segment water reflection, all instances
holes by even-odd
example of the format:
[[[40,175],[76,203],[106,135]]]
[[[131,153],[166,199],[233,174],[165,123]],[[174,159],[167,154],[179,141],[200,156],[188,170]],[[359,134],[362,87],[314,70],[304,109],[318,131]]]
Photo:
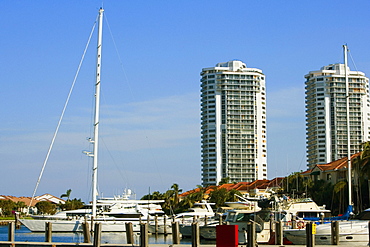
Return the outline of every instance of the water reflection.
[[[33,233],[23,226],[22,225],[20,229],[16,229],[15,234],[15,241],[38,242],[45,242],[45,233]],[[61,242],[82,243],[84,240],[82,233],[52,233],[52,242]],[[118,244],[126,244],[127,242],[125,233],[112,233],[102,232],[101,237],[101,243]],[[152,233],[149,237],[149,244],[172,244],[172,235],[165,235],[161,234],[157,235]],[[8,241],[8,226],[0,226],[0,241]],[[134,244],[140,244],[140,237],[139,233],[135,233],[134,238]],[[181,240],[180,244],[191,244],[191,239],[185,238]],[[201,244],[212,244],[216,242],[212,242],[201,240]]]

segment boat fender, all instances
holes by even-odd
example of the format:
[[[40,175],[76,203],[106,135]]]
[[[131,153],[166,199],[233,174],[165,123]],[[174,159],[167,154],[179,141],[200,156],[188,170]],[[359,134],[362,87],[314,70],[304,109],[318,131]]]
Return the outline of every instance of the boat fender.
[[[297,227],[298,229],[302,229],[305,228],[305,222],[303,221],[298,221],[297,223]]]

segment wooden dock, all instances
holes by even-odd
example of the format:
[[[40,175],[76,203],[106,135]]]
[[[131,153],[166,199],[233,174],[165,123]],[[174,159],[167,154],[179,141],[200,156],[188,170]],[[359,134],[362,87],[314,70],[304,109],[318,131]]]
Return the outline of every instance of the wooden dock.
[[[69,247],[73,246],[90,247],[95,247],[94,244],[90,243],[66,243],[54,242],[50,243],[44,242],[16,242],[0,241],[0,247],[36,247],[40,246],[41,247]],[[149,244],[149,247],[192,247],[192,245],[190,244],[180,244],[176,245],[170,244]],[[120,244],[102,244],[98,246],[105,247],[140,247],[140,245]],[[275,247],[279,246],[280,247],[285,245],[269,245],[259,244],[259,246],[266,247]],[[216,247],[216,244],[212,245],[206,244],[202,244],[198,246],[201,247]],[[301,247],[307,247],[304,245],[286,245],[284,246]],[[328,247],[328,245],[315,245],[315,247]],[[246,245],[239,245],[239,247],[246,247]]]
[[[93,239],[91,239],[91,234],[87,223],[83,224],[84,236],[84,242],[67,243],[65,242],[52,242],[52,224],[49,222],[46,223],[45,236],[45,242],[15,241],[15,222],[10,222],[9,224],[8,241],[0,241],[0,247],[35,247],[39,246],[44,247],[68,247],[72,246],[91,247],[164,247],[215,247],[219,246],[226,247],[253,247],[258,246],[255,241],[255,230],[253,222],[249,225],[247,231],[253,233],[247,236],[251,241],[242,245],[238,244],[238,239],[236,234],[236,239],[230,242],[228,240],[226,245],[218,242],[220,244],[200,244],[199,237],[199,228],[198,223],[192,223],[192,237],[191,244],[181,244],[178,228],[178,222],[173,222],[172,227],[173,232],[172,237],[172,243],[160,244],[150,244],[148,240],[148,227],[147,223],[142,223],[140,226],[140,239],[139,244],[136,243],[128,236],[133,234],[132,227],[132,223],[127,223],[126,227],[127,243],[101,243],[101,223],[94,224]],[[275,245],[259,244],[264,247],[283,246],[291,246],[282,244],[282,240],[279,244]],[[309,241],[307,247],[324,247],[324,245],[315,245],[313,241]],[[229,239],[230,235],[230,232],[226,231],[223,237],[222,235],[220,240]],[[306,225],[306,227],[312,225],[312,223]],[[337,224],[331,224],[338,228]],[[306,246],[306,245],[293,245],[296,246]],[[234,227],[236,231],[237,235],[237,228]],[[312,231],[308,231],[313,235]],[[282,229],[280,235],[282,236]],[[276,231],[277,234],[280,231]],[[277,240],[281,238],[278,237]]]

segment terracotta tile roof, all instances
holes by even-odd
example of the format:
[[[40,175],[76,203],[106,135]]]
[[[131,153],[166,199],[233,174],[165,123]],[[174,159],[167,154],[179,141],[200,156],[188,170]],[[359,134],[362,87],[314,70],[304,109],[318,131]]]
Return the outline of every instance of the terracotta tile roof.
[[[244,188],[250,184],[252,182],[240,182],[236,184],[230,189],[242,190],[240,189],[243,188]]]
[[[179,195],[180,197],[184,197],[190,194],[200,191],[200,188],[198,188],[184,192]]]
[[[284,177],[278,177],[276,178],[275,178],[268,183],[269,187],[281,187],[284,179]]]
[[[24,202],[26,206],[32,206],[32,207],[36,205],[37,201],[38,202],[40,201],[36,200],[37,199],[32,200],[32,204],[30,205],[31,199],[31,197],[22,197],[8,196],[2,195],[1,194],[0,199],[5,200],[10,200],[14,202]]]
[[[35,206],[38,202],[43,201],[49,201],[53,203],[56,203],[56,199],[57,199],[64,202],[65,201],[57,197],[53,196],[49,194],[45,194],[41,196],[37,196],[32,200],[32,204],[30,205],[32,197],[20,197],[0,195],[0,200],[10,200],[14,202],[23,202],[27,205],[25,206]]]
[[[338,160],[331,162],[327,164],[319,164],[314,167],[316,167],[320,169],[322,171],[338,170],[343,169],[347,169],[347,163],[348,159],[349,158],[345,157]],[[351,156],[351,160],[352,160],[357,157],[362,153],[360,152]]]
[[[305,171],[300,173],[300,174],[305,175],[311,173],[313,169],[309,169]]]
[[[270,188],[281,187],[281,184],[284,178],[283,177],[279,177],[271,180],[256,180],[252,182],[241,182],[234,184],[225,184],[218,186],[210,186],[206,188],[206,190],[205,194],[209,195],[212,190],[224,188],[229,191],[230,190],[234,189],[240,191],[249,191],[255,189],[265,189]],[[183,193],[178,196],[183,197],[184,197],[188,195],[199,191],[201,189],[197,188]]]
[[[232,184],[225,184],[218,186],[218,189],[224,188],[228,190],[232,190],[230,189],[236,184],[230,183]]]
[[[269,180],[257,180],[253,181],[249,186],[250,186],[250,189],[257,188],[263,184],[267,182],[269,182]]]
[[[246,185],[242,185],[237,188],[238,191],[245,191],[249,189],[249,185],[245,184]]]

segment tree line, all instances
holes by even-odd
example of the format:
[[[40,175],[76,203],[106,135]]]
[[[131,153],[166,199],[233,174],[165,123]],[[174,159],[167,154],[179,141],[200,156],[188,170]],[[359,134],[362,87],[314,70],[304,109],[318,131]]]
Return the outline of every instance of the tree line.
[[[40,201],[35,204],[38,214],[44,214],[48,215],[55,214],[59,210],[72,210],[81,208],[85,205],[81,200],[76,198],[71,200],[70,198],[71,190],[70,188],[66,193],[61,195],[61,198],[68,197],[64,204],[60,203],[59,204],[55,204],[49,201]],[[13,216],[14,212],[23,212],[23,209],[29,207],[23,201],[14,202],[8,199],[9,200],[0,200],[0,217],[9,217]]]

